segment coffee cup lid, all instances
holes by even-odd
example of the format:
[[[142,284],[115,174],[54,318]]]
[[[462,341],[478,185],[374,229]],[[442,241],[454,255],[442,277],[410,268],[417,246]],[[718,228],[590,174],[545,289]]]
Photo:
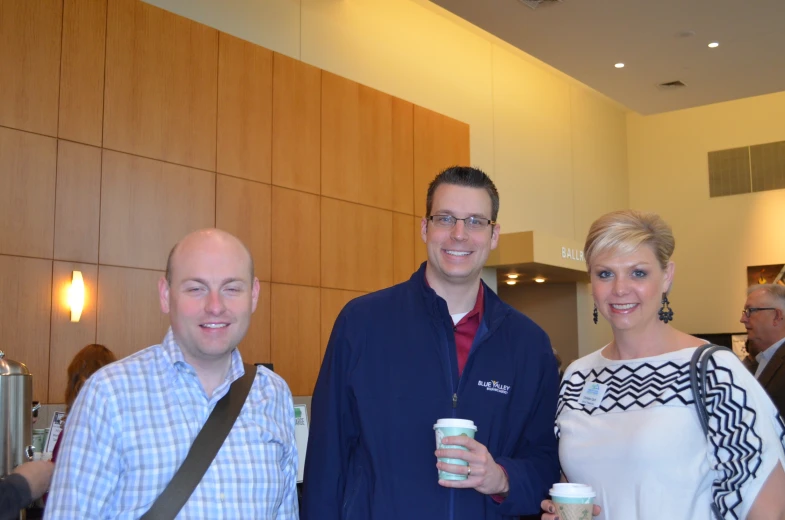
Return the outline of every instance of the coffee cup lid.
[[[472,420],[451,418],[441,418],[443,419],[438,419],[436,424],[434,425],[434,429],[439,428],[447,427],[472,429],[477,431],[477,428]]]
[[[596,497],[596,494],[590,485],[574,483],[556,483],[549,491],[550,496],[553,496],[579,498],[592,498]]]

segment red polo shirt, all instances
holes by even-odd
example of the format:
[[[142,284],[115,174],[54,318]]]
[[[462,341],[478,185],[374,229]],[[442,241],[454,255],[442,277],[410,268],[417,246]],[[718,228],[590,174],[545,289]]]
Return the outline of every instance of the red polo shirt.
[[[455,337],[458,365],[458,375],[460,377],[467,361],[473,342],[480,325],[482,319],[484,306],[484,291],[482,283],[480,283],[474,308],[461,319],[453,328]]]

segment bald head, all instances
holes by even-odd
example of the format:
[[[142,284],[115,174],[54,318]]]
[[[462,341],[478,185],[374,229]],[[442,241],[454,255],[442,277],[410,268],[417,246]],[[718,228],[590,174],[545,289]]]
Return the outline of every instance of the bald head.
[[[211,243],[229,245],[236,245],[244,254],[247,258],[249,264],[250,274],[250,280],[254,279],[254,265],[252,256],[250,251],[244,243],[232,234],[216,228],[207,228],[190,233],[177,242],[170,251],[167,261],[165,276],[167,282],[171,287],[172,281],[172,274],[180,255],[181,250],[188,254],[189,250],[203,246]]]

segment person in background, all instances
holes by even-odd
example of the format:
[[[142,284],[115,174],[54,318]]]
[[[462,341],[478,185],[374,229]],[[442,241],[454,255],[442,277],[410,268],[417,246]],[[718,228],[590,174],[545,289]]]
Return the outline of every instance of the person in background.
[[[745,326],[748,335],[747,346],[749,357],[748,367],[767,392],[777,407],[781,416],[785,417],[785,348],[782,347],[785,342],[785,286],[772,284],[750,286],[747,291],[748,295],[740,321]]]
[[[89,377],[101,368],[116,361],[116,357],[113,352],[104,346],[99,344],[89,344],[82,349],[74,356],[67,369],[67,385],[65,393],[66,417],[70,411],[79,392]],[[55,444],[52,455],[52,462],[56,461],[59,450],[63,437],[62,431]]]
[[[614,339],[601,349],[570,364],[561,383],[556,422],[560,460],[566,481],[591,485],[597,493],[595,512],[605,519],[685,520],[714,518],[711,508],[724,519],[779,519],[785,517],[785,448],[785,427],[769,397],[731,351],[716,352],[708,362],[706,390],[709,419],[708,438],[701,429],[689,380],[689,366],[694,351],[705,341],[676,330],[669,322],[674,318],[668,297],[674,278],[675,265],[670,259],[676,243],[669,226],[656,214],[627,210],[606,214],[592,224],[584,247],[596,312],[610,323]],[[554,520],[554,504],[543,501],[543,520]]]
[[[454,520],[490,520],[535,513],[552,482],[558,478],[557,444],[552,432],[558,386],[558,372],[548,336],[538,325],[505,303],[481,280],[481,270],[499,239],[499,195],[491,179],[479,169],[453,166],[440,173],[429,185],[421,233],[429,257],[407,282],[355,299],[344,307],[335,323],[313,395],[311,421],[305,467],[302,520],[382,520],[450,518]],[[468,451],[453,449],[435,450],[434,424],[439,418],[471,419],[477,427],[476,437],[444,437],[443,444],[464,446]],[[437,469],[468,476],[465,480],[438,480]],[[463,459],[467,466],[437,462],[437,457]]]
[[[238,347],[248,331],[251,317],[257,306],[261,284],[254,275],[252,256],[245,245],[233,235],[216,229],[206,229],[186,235],[170,252],[165,275],[157,283],[161,310],[169,316],[171,326],[160,345],[152,346],[105,367],[88,379],[70,411],[44,518],[68,520],[87,518],[140,518],[147,512],[172,479],[217,402],[228,393],[231,384],[246,373]],[[258,367],[248,397],[217,455],[179,513],[181,518],[297,520],[298,516],[297,491],[297,453],[294,432],[294,409],[290,390],[281,377],[262,367]]]
[[[54,464],[49,461],[32,461],[17,466],[12,473],[0,478],[0,520],[9,520],[15,518],[19,518],[20,510],[26,507],[32,502],[40,497],[48,490],[54,469]]]

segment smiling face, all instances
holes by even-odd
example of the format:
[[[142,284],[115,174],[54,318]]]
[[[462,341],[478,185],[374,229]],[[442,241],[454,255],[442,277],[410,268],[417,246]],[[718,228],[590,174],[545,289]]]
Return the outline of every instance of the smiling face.
[[[227,359],[246,334],[252,312],[256,309],[259,293],[259,280],[252,277],[249,253],[236,238],[218,230],[206,230],[191,234],[181,241],[172,257],[171,287],[163,277],[159,282],[159,294],[162,311],[169,314],[174,337],[180,347],[187,362],[192,365],[208,363]]]
[[[458,221],[453,228],[442,228],[434,225],[423,217],[421,224],[421,236],[426,245],[428,256],[426,272],[429,281],[432,285],[445,284],[465,285],[478,281],[483,267],[491,250],[497,247],[500,228],[498,224],[490,225],[484,229],[472,231],[466,229],[463,221]],[[460,186],[449,184],[442,184],[434,191],[431,211],[431,215],[449,215],[459,218],[474,216],[491,220],[492,205],[490,196],[485,189]]]
[[[650,246],[642,245],[629,254],[618,254],[613,251],[598,255],[592,259],[590,270],[593,297],[599,311],[609,322],[614,331],[643,329],[658,322],[658,311],[661,307],[662,293],[668,291],[672,281],[674,266],[672,262],[668,262],[667,269],[663,270]]]

